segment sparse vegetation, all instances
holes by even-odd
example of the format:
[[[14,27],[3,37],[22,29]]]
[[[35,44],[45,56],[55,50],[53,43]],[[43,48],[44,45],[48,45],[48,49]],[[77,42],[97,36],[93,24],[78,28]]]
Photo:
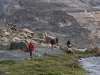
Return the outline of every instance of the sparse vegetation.
[[[7,71],[8,73],[9,71],[10,75],[86,75],[86,72],[84,68],[82,68],[82,67],[78,62],[76,56],[72,54],[64,53],[61,54],[57,56],[53,56],[49,55],[46,54],[46,57],[42,58],[34,58],[21,61],[16,62],[12,61],[0,61],[0,73],[1,71],[4,75]],[[78,51],[74,52],[76,53],[76,55],[87,56],[89,55],[90,57],[90,53],[85,53],[85,54],[82,52]]]
[[[94,52],[82,52],[78,50],[77,51],[76,49],[75,54],[79,56],[76,57],[88,57],[98,55]]]

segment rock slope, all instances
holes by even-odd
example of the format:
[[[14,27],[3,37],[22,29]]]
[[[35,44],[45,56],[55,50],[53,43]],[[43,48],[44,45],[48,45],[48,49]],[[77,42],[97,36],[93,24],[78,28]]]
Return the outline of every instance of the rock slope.
[[[0,27],[2,28],[4,24],[11,22],[12,22],[18,25],[18,27],[25,27],[29,28],[34,31],[38,32],[38,31],[42,32],[45,31],[49,33],[47,34],[53,34],[55,36],[59,37],[60,40],[59,41],[65,44],[68,38],[70,38],[70,40],[78,45],[81,45],[77,43],[84,43],[83,45],[86,45],[88,43],[88,39],[89,39],[90,42],[89,43],[93,43],[94,40],[92,38],[92,40],[90,39],[92,35],[94,38],[94,31],[90,30],[89,28],[91,24],[95,25],[95,23],[97,23],[98,26],[100,22],[93,22],[94,20],[91,22],[87,22],[86,18],[86,23],[83,23],[84,20],[78,21],[81,19],[79,18],[74,18],[72,14],[67,14],[69,13],[80,12],[84,12],[85,10],[90,11],[95,11],[100,9],[96,9],[93,7],[98,7],[100,3],[99,0],[66,0],[33,0],[0,0]],[[99,27],[97,26],[96,26],[97,29]],[[87,40],[87,41],[84,42],[84,40]],[[99,33],[95,35],[97,35],[100,33],[98,32]],[[90,24],[89,25],[89,26],[86,25]],[[91,21],[89,18],[88,19]],[[92,33],[93,35],[90,34]],[[87,36],[90,35],[89,37]]]

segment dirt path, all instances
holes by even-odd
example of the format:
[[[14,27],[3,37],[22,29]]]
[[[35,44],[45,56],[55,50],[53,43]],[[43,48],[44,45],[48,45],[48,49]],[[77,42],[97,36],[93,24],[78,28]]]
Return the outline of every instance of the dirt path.
[[[29,52],[23,52],[19,50],[8,51],[6,50],[0,50],[0,61],[5,60],[12,60],[17,61],[27,59],[30,57]],[[62,51],[55,48],[54,50],[51,50],[51,48],[48,48],[40,46],[35,46],[35,51],[33,53],[33,58],[38,57],[43,57],[45,53],[48,54],[53,55],[57,55],[62,52]]]

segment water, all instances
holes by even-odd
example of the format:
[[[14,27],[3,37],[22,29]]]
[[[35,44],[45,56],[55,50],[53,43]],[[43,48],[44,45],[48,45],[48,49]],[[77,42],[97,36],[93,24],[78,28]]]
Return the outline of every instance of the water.
[[[83,48],[85,49],[76,49],[83,52],[85,52],[87,48]]]
[[[88,74],[91,75],[100,75],[100,57],[86,57],[88,58],[83,58],[79,59],[80,64],[86,69]]]

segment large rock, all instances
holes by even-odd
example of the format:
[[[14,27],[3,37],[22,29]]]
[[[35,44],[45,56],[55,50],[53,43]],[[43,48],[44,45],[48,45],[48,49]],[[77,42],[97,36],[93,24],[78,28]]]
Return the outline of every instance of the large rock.
[[[100,47],[99,49],[96,45],[94,48],[96,54],[99,55],[100,55]]]
[[[33,34],[34,34],[34,32],[26,28],[25,28],[22,30],[28,33]]]
[[[15,36],[21,39],[25,39],[25,37],[19,34],[18,34]]]
[[[2,41],[4,42],[8,42],[10,40],[6,37],[2,37],[1,40]]]
[[[87,47],[86,52],[94,52],[94,50],[95,46],[91,44]]]
[[[11,35],[11,33],[9,32],[5,32],[6,37],[7,36]]]
[[[34,38],[35,41],[41,44],[42,43],[46,43],[45,39]]]
[[[89,45],[86,51],[87,52],[93,52],[97,54],[98,55],[100,55],[100,48],[98,48],[98,47],[91,44],[92,45]]]
[[[24,42],[18,42],[20,43],[16,42],[11,42],[10,49],[17,50],[15,49],[20,49],[24,51],[28,51],[28,48],[26,43]]]
[[[20,35],[25,37],[26,38],[29,36],[25,33],[23,32],[21,33],[20,34]]]
[[[51,39],[56,39],[56,37],[50,36],[46,34],[48,33],[44,32],[42,33],[43,35],[43,39],[45,39],[46,43],[50,43]]]
[[[20,42],[22,40],[20,38],[16,37],[15,36],[12,40],[13,42],[17,41],[15,42]]]
[[[4,32],[1,28],[0,30],[0,37],[1,37],[5,36]]]

